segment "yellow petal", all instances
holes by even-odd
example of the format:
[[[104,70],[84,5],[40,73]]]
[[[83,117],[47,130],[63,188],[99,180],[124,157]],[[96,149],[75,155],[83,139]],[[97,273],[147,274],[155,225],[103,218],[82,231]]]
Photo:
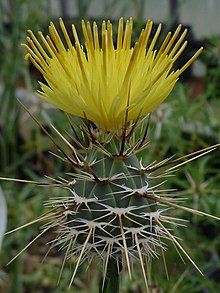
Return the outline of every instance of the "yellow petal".
[[[161,24],[157,29],[153,37],[151,32],[153,24],[151,20],[147,22],[145,28],[141,31],[140,36],[134,47],[131,47],[131,41],[133,25],[132,17],[126,21],[125,29],[121,18],[118,24],[117,42],[114,44],[112,25],[110,21],[103,21],[101,28],[101,40],[99,39],[98,28],[95,22],[91,25],[82,21],[82,30],[85,42],[84,46],[81,45],[74,24],[72,29],[75,45],[71,43],[71,38],[68,34],[62,19],[58,19],[63,37],[59,35],[52,21],[49,27],[49,36],[44,37],[39,31],[39,40],[29,29],[28,45],[22,44],[27,50],[26,56],[43,75],[46,83],[41,85],[40,97],[49,103],[62,110],[80,117],[85,117],[95,123],[99,127],[106,131],[112,131],[122,128],[125,121],[125,114],[128,121],[134,120],[151,112],[163,102],[172,90],[179,76],[198,56],[201,52],[202,48],[196,52],[188,62],[181,68],[173,72],[173,64],[183,52],[187,44],[184,40],[187,32],[185,29],[181,34],[181,25],[179,25],[174,33],[169,32],[158,50],[154,49],[161,31]]]

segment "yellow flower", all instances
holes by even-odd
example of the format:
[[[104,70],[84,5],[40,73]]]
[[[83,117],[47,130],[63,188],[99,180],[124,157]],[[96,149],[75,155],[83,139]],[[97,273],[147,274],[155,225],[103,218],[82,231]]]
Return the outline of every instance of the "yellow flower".
[[[75,27],[72,24],[72,30],[76,45],[73,45],[67,32],[62,19],[59,19],[60,26],[65,42],[63,42],[52,22],[49,27],[49,36],[44,37],[39,31],[40,42],[29,29],[28,45],[24,44],[28,52],[26,56],[44,76],[47,84],[41,83],[40,97],[49,103],[62,110],[80,117],[85,117],[107,132],[122,128],[126,121],[134,120],[151,112],[164,101],[173,88],[179,76],[197,57],[201,53],[202,48],[181,68],[175,71],[173,65],[183,51],[187,43],[184,39],[188,30],[186,30],[180,35],[181,25],[178,26],[174,34],[168,33],[158,51],[154,48],[160,33],[162,25],[159,25],[154,36],[150,36],[153,23],[149,20],[133,48],[131,42],[133,22],[131,18],[126,23],[125,29],[123,25],[123,19],[121,18],[118,25],[117,44],[113,44],[113,36],[112,25],[110,21],[103,21],[101,31],[101,41],[99,40],[98,27],[94,21],[92,28],[89,22],[82,21],[82,29],[85,41],[85,48],[80,44]],[[150,37],[152,41],[148,42]]]

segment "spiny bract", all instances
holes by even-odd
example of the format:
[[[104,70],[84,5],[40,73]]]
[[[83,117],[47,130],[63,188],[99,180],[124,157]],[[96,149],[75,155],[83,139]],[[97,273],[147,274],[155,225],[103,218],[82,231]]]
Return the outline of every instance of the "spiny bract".
[[[62,209],[66,219],[60,223],[59,236],[56,241],[59,245],[68,247],[68,256],[77,255],[77,263],[73,278],[80,262],[86,258],[92,259],[95,255],[99,256],[104,262],[104,275],[106,275],[107,266],[110,259],[116,259],[119,268],[122,265],[127,267],[131,276],[131,262],[134,262],[136,258],[140,261],[145,279],[144,259],[150,257],[154,257],[158,255],[157,248],[164,249],[162,240],[165,236],[163,231],[157,221],[167,219],[158,207],[156,191],[153,186],[149,186],[147,175],[143,167],[137,158],[135,152],[135,148],[140,144],[140,140],[136,146],[129,146],[126,141],[122,150],[121,139],[114,136],[101,144],[99,140],[90,144],[84,157],[79,158],[75,149],[76,164],[81,169],[79,173],[68,174],[71,176],[69,189],[71,193],[69,197],[54,198],[47,203],[54,208],[59,207]]]
[[[42,220],[49,218],[53,219],[44,228],[43,233],[56,226],[58,236],[52,242],[52,246],[66,248],[64,261],[72,256],[76,256],[76,265],[70,282],[71,286],[79,266],[86,258],[89,263],[98,256],[103,262],[104,279],[106,278],[108,265],[113,260],[118,271],[126,267],[131,277],[133,264],[139,261],[147,288],[148,287],[145,264],[151,259],[160,255],[166,248],[166,240],[172,241],[175,247],[184,253],[192,263],[196,266],[177,240],[170,232],[170,226],[185,225],[184,220],[170,217],[166,211],[171,207],[180,208],[200,215],[204,214],[178,205],[178,199],[167,194],[168,190],[163,190],[158,187],[164,183],[162,181],[153,186],[152,180],[159,179],[165,176],[177,168],[178,164],[155,175],[157,170],[174,162],[167,160],[144,167],[137,157],[139,151],[146,149],[148,142],[146,138],[148,123],[144,120],[136,123],[131,123],[121,131],[108,134],[88,124],[81,127],[81,135],[74,138],[74,146],[55,128],[56,132],[71,150],[71,157],[62,151],[62,160],[74,166],[74,172],[66,174],[64,178],[54,179],[56,186],[69,190],[69,196],[52,198],[46,204],[51,210],[47,216],[43,216]],[[214,149],[208,148],[206,153]],[[197,152],[199,156],[205,152]]]

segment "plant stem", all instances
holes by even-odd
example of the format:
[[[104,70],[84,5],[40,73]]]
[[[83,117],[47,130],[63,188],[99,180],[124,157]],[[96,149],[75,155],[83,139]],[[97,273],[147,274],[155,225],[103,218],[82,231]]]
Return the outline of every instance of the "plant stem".
[[[119,293],[119,269],[118,264],[116,260],[112,258],[110,258],[108,262],[107,273],[106,277],[103,285],[103,279],[100,280],[99,289],[99,293]]]
[[[21,259],[17,258],[14,262],[12,270],[13,274],[13,279],[11,283],[10,293],[22,293],[23,291],[22,276],[22,264]]]

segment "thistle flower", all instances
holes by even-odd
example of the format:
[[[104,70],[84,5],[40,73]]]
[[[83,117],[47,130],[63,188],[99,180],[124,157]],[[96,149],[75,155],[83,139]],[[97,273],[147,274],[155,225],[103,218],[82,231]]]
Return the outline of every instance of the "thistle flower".
[[[102,47],[99,43],[98,28],[94,21],[92,30],[90,23],[81,22],[85,43],[85,52],[79,41],[74,24],[72,27],[75,43],[73,47],[62,20],[60,18],[60,26],[66,45],[63,42],[52,22],[49,28],[50,36],[45,37],[39,32],[40,42],[29,30],[28,45],[23,45],[28,51],[26,56],[44,76],[46,84],[41,83],[40,97],[66,112],[84,118],[84,122],[79,127],[81,133],[77,133],[68,114],[66,115],[75,135],[68,140],[57,128],[53,127],[55,132],[67,146],[69,153],[63,149],[48,131],[30,114],[55,145],[59,152],[56,156],[65,163],[71,165],[73,171],[53,180],[51,177],[49,183],[28,182],[34,184],[54,186],[68,191],[69,196],[52,197],[45,203],[50,212],[31,222],[48,221],[42,228],[42,232],[36,238],[42,235],[51,229],[56,229],[57,235],[51,245],[66,250],[61,272],[67,259],[75,258],[76,264],[70,280],[71,285],[81,263],[87,259],[89,263],[98,257],[103,263],[103,280],[100,286],[100,292],[119,292],[119,272],[124,268],[131,277],[134,262],[140,264],[147,290],[148,284],[146,271],[149,259],[163,255],[168,240],[173,243],[175,248],[186,256],[199,271],[199,269],[172,233],[171,228],[185,225],[184,221],[169,215],[168,208],[177,208],[200,215],[208,214],[179,205],[179,200],[161,188],[163,181],[154,184],[155,179],[163,178],[180,166],[213,150],[218,146],[213,146],[175,160],[167,159],[159,163],[152,163],[147,166],[142,166],[142,161],[138,159],[137,153],[148,146],[147,137],[148,124],[144,118],[158,106],[168,95],[174,86],[179,76],[196,58],[200,53],[201,49],[181,68],[174,72],[173,65],[183,51],[186,45],[184,41],[186,30],[180,34],[181,26],[179,26],[173,35],[169,32],[158,51],[154,48],[161,29],[160,25],[148,46],[153,22],[148,21],[135,46],[131,48],[132,19],[128,20],[124,31],[122,18],[119,22],[116,49],[113,43],[112,26],[110,22],[103,22],[101,35]]]
[[[117,45],[113,44],[113,36],[112,25],[110,21],[103,21],[101,31],[101,46],[100,44],[97,24],[94,22],[92,28],[89,22],[82,21],[82,29],[85,41],[85,48],[81,45],[74,24],[72,28],[75,44],[73,45],[62,20],[59,19],[62,36],[60,37],[53,23],[50,24],[49,29],[50,36],[45,37],[39,32],[40,43],[35,36],[32,31],[28,31],[30,36],[26,38],[30,46],[24,45],[28,52],[26,58],[30,60],[43,75],[47,84],[41,83],[40,97],[61,110],[89,120],[104,130],[109,131],[122,128],[124,124],[124,118],[127,111],[127,121],[135,120],[138,116],[145,116],[156,108],[169,95],[180,75],[197,57],[201,52],[202,48],[181,68],[174,72],[173,65],[184,50],[187,44],[185,40],[187,30],[181,33],[181,24],[173,34],[168,33],[159,49],[154,49],[161,30],[161,25],[159,25],[154,36],[151,35],[153,23],[148,21],[135,45],[131,48],[131,42],[133,22],[131,17],[126,23],[125,30],[123,26],[123,19],[121,18],[118,25]],[[65,42],[61,41],[64,37]],[[151,36],[152,40],[148,42]]]

